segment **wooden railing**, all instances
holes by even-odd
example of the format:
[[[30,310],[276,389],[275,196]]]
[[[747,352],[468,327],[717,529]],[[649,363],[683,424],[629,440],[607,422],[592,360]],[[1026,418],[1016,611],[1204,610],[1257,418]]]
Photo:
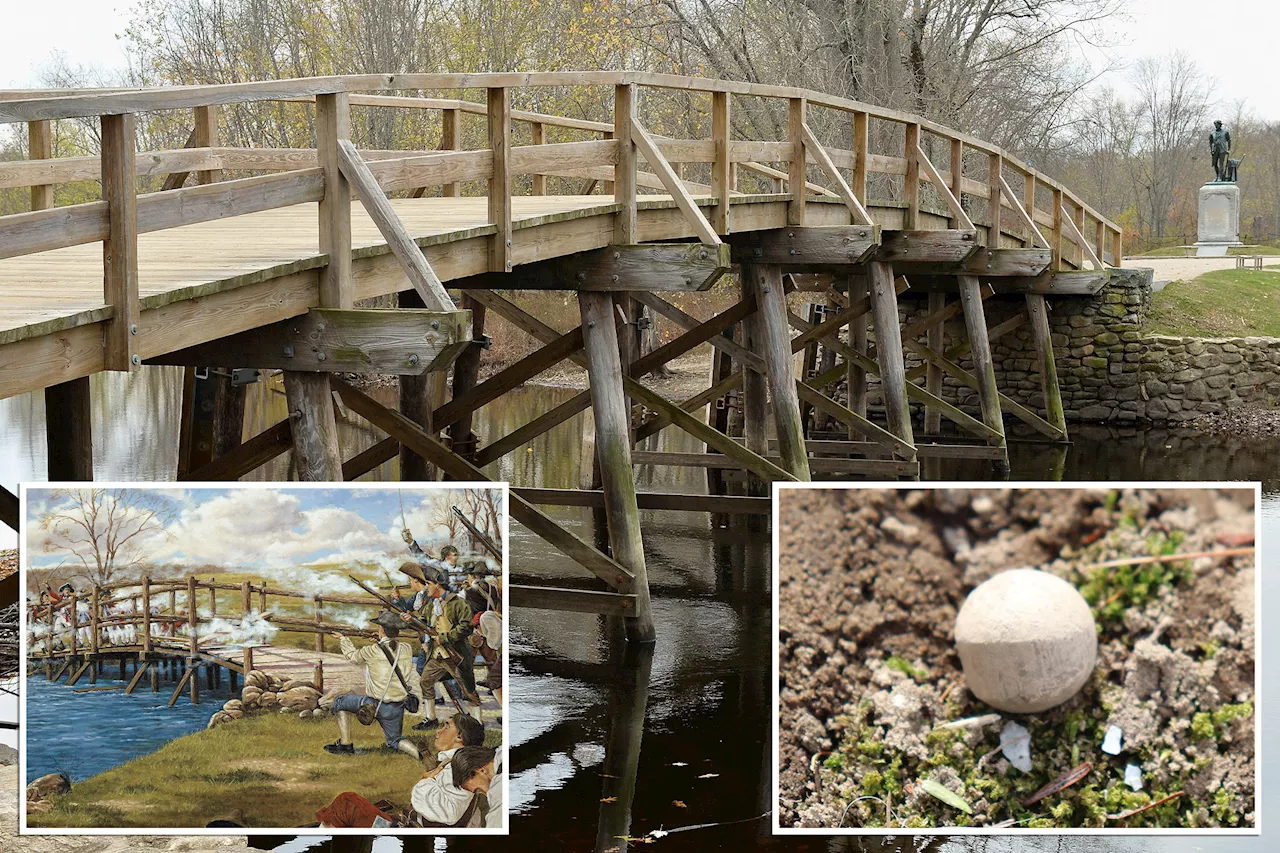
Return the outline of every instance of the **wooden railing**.
[[[371,207],[370,189],[421,195],[428,186],[455,197],[468,182],[487,183],[490,271],[511,270],[512,178],[529,174],[528,192],[546,195],[549,177],[582,179],[574,194],[597,191],[613,194],[616,243],[636,243],[637,198],[646,190],[671,195],[701,241],[713,244],[734,228],[731,201],[748,175],[788,201],[788,224],[803,224],[806,201],[816,196],[846,204],[853,223],[870,224],[872,207],[886,227],[986,229],[988,246],[1049,246],[1055,271],[1119,264],[1122,231],[1063,185],[989,143],[909,114],[807,90],[658,74],[623,72],[362,75],[219,85],[95,91],[0,92],[0,121],[29,123],[30,160],[0,164],[0,188],[31,187],[32,211],[0,217],[0,260],[99,240],[105,242],[106,367],[128,371],[141,362],[132,345],[138,316],[137,239],[139,234],[308,202],[319,202],[320,247],[328,260],[319,291],[323,307],[351,307],[354,289],[351,278],[350,173],[372,176],[360,197]],[[314,102],[315,149],[235,148],[218,144],[218,107],[261,100]],[[341,143],[348,139],[351,107],[440,110],[442,133],[438,151],[361,151],[343,166]],[[710,96],[712,130],[710,139],[678,139],[653,135],[637,107],[640,88],[689,91]],[[541,87],[613,87],[612,124],[511,108],[511,91]],[[734,97],[786,101],[785,140],[734,139],[731,107]],[[137,113],[193,109],[194,129],[184,149],[136,152]],[[102,149],[99,157],[51,158],[50,121],[94,116],[101,117]],[[849,148],[825,144],[809,118],[818,110],[834,111],[853,121]],[[102,200],[53,208],[53,186],[94,179],[102,182]],[[375,94],[380,91],[486,90],[486,102]],[[488,147],[461,151],[463,116],[483,117]],[[899,200],[868,200],[868,178],[878,173],[901,185]],[[872,150],[871,140],[896,134],[869,132],[873,119],[901,132],[901,153]],[[708,164],[711,178],[707,185],[680,178],[680,164]],[[137,193],[138,176],[169,175],[163,191]],[[548,126],[589,136],[581,141],[545,143]],[[512,122],[528,123],[532,145],[511,145]],[[921,185],[928,183],[942,202],[941,211],[922,208]],[[421,290],[438,300],[430,270],[420,271]],[[397,220],[378,223],[394,248]],[[274,172],[221,181],[221,172]],[[928,151],[945,151],[945,162],[932,162]],[[195,172],[199,186],[180,187]],[[975,199],[987,215],[974,217]]]

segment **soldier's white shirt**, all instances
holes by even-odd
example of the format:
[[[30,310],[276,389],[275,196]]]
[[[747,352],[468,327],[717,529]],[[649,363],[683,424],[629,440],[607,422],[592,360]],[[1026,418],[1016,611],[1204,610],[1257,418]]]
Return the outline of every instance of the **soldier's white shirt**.
[[[453,782],[452,765],[444,767],[435,777],[421,779],[414,787],[411,793],[411,803],[414,811],[427,820],[437,823],[452,825],[461,819],[473,797],[473,793],[456,787]]]
[[[386,637],[377,644],[358,647],[347,636],[343,636],[340,642],[341,651],[346,658],[354,663],[363,664],[365,669],[365,695],[378,699],[385,697],[386,702],[402,702],[406,697],[406,692],[379,646],[385,645],[388,650],[392,650],[397,666],[413,694],[421,698],[420,680],[414,668],[411,646]]]

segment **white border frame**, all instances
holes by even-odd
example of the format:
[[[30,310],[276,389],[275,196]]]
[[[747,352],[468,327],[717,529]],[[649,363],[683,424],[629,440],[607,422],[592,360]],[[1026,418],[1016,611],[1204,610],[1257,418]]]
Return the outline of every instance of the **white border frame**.
[[[503,584],[503,677],[505,686],[510,676],[509,633],[509,561],[510,557],[509,506],[509,484],[505,482],[477,481],[427,481],[409,484],[389,481],[333,482],[69,482],[20,483],[20,517],[24,530],[19,535],[20,567],[20,605],[27,588],[28,558],[26,545],[28,489],[85,488],[129,488],[161,491],[215,489],[272,489],[286,491],[306,489],[399,491],[404,492],[438,491],[446,489],[498,489],[501,493],[501,525],[503,540],[502,572]],[[503,826],[498,828],[321,828],[317,827],[153,828],[28,828],[24,798],[20,801],[18,812],[18,835],[39,836],[232,836],[291,835],[311,837],[358,835],[415,836],[460,836],[473,835],[506,836],[510,834],[509,787],[509,756],[510,736],[508,691],[504,688],[502,706],[502,791],[504,807]],[[26,703],[27,657],[26,609],[24,605],[20,622],[19,723],[20,727],[19,774],[21,781],[26,779],[27,739]]]
[[[775,836],[808,836],[893,835],[949,836],[970,835],[999,836],[1149,836],[1168,835],[1191,836],[1260,836],[1262,832],[1262,695],[1263,651],[1261,610],[1262,578],[1261,482],[1075,481],[1051,482],[938,481],[929,483],[893,481],[820,481],[806,483],[776,482],[772,483],[772,685],[773,812],[772,831]],[[1252,828],[1064,828],[1060,829],[971,827],[949,826],[922,828],[860,828],[784,827],[780,826],[780,681],[779,604],[781,579],[779,569],[779,497],[782,490],[815,489],[850,490],[879,489],[909,490],[928,489],[962,489],[994,490],[1187,489],[1250,489],[1254,492],[1255,544],[1255,598],[1254,761],[1255,765],[1254,824]]]

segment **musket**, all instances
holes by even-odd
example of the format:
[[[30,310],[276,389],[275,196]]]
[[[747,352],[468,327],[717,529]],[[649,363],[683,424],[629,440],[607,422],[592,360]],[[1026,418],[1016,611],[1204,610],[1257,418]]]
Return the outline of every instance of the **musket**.
[[[478,541],[493,555],[495,559],[502,560],[502,555],[501,551],[497,546],[490,538],[483,533],[454,505],[452,510],[463,524],[473,536]]]
[[[399,606],[393,601],[380,594],[354,576],[348,575],[349,579],[358,585],[363,590],[377,599],[389,609],[395,612],[407,615],[409,619],[405,620],[408,625],[435,639],[438,635],[437,631],[425,622],[419,619],[408,610]],[[463,659],[456,650],[445,644],[437,642],[438,647],[447,653],[446,664],[451,670],[451,674],[457,677],[456,670],[451,668]]]

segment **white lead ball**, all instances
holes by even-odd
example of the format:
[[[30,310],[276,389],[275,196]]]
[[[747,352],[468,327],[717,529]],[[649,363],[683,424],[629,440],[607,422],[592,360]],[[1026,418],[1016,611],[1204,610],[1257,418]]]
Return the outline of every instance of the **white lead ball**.
[[[968,688],[976,697],[995,708],[1009,713],[1032,713],[1050,709],[1072,697],[1088,681],[1097,661],[1097,629],[1089,604],[1071,584],[1054,575],[1034,569],[1013,569],[1001,573],[980,584],[968,595],[957,616],[954,635]]]

